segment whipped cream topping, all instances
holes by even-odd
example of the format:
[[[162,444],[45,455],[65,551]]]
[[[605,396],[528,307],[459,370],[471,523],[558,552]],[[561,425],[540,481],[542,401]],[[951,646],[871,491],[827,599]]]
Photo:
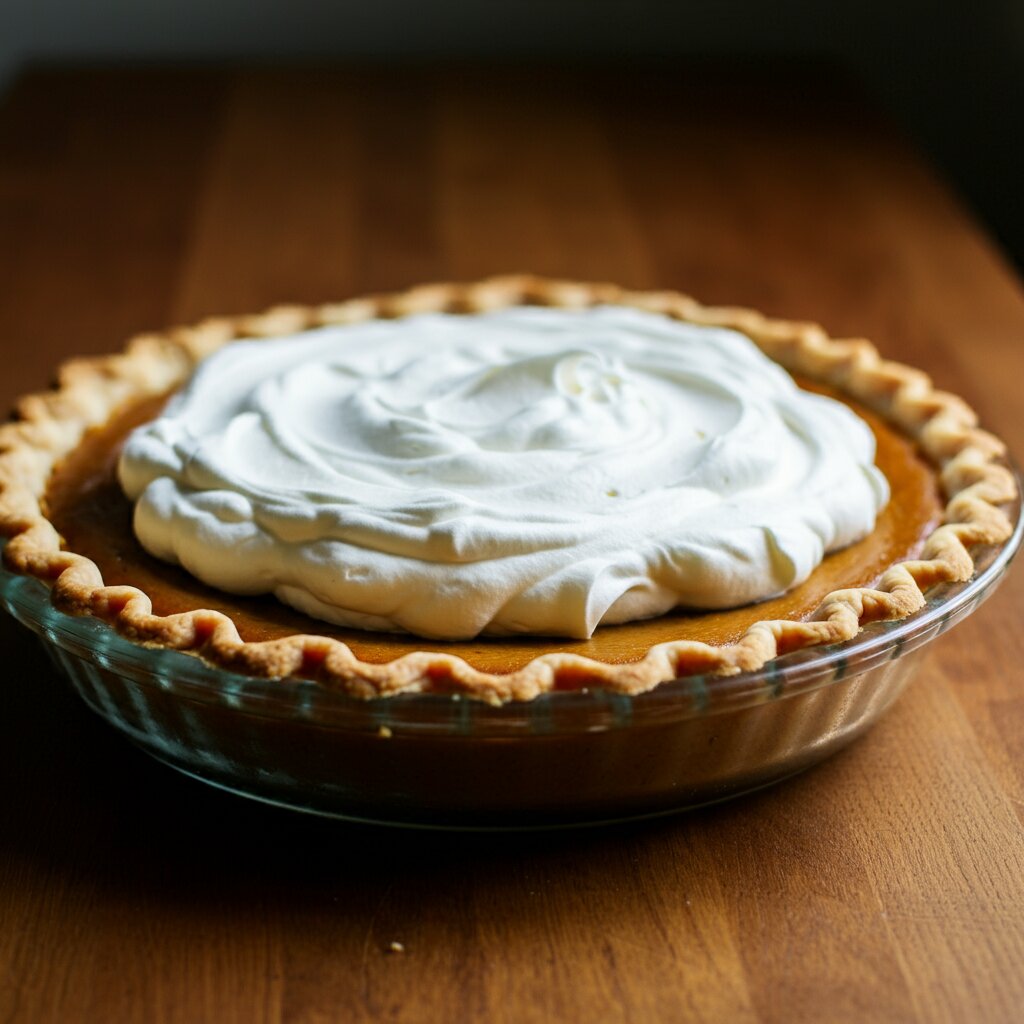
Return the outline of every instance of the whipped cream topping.
[[[215,587],[241,594],[268,593],[310,615],[342,625],[452,639],[521,632],[587,638],[598,625],[655,616],[679,605],[708,610],[730,607],[778,594],[804,580],[828,552],[868,535],[888,495],[888,484],[874,464],[874,439],[867,425],[841,403],[803,391],[746,337],[731,330],[691,325],[630,308],[608,306],[579,310],[518,307],[474,316],[431,314],[311,330],[288,338],[233,342],[204,361],[159,418],[132,433],[118,465],[122,488],[135,503],[134,527],[142,546]]]

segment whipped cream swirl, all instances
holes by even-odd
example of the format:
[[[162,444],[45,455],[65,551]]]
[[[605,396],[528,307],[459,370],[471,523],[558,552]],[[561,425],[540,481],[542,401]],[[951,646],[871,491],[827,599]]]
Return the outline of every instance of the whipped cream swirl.
[[[269,593],[310,615],[342,625],[455,639],[485,634],[525,633],[588,637],[598,625],[655,616],[680,605],[713,610],[777,595],[805,579],[828,552],[866,536],[889,495],[886,480],[873,464],[874,439],[867,425],[841,403],[803,391],[741,333],[682,323],[634,309],[606,306],[579,311],[519,307],[473,316],[434,314],[311,330],[292,337],[232,343],[207,359],[159,418],[132,433],[119,460],[120,481],[135,505],[135,532],[146,550],[223,590],[244,594]]]

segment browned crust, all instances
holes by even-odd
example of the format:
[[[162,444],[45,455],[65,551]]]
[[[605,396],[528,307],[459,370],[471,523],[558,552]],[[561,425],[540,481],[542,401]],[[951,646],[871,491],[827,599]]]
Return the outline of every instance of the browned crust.
[[[969,580],[974,571],[971,546],[1003,542],[1012,534],[1012,522],[999,506],[1017,495],[1013,474],[998,462],[1006,452],[1001,440],[978,428],[975,412],[957,396],[937,390],[925,373],[881,358],[869,341],[830,339],[818,325],[771,319],[748,309],[706,307],[677,292],[633,292],[611,285],[552,280],[517,274],[469,284],[437,284],[316,307],[281,306],[260,315],[210,319],[196,325],[135,337],[122,354],[65,363],[53,391],[24,398],[18,405],[19,421],[0,426],[0,533],[9,538],[4,559],[10,568],[52,582],[53,603],[67,612],[96,615],[133,640],[190,652],[226,668],[263,676],[303,676],[363,698],[450,688],[492,702],[532,699],[560,684],[599,686],[630,695],[645,692],[668,680],[705,671],[725,675],[756,669],[783,652],[851,639],[867,622],[905,617],[924,606],[924,591],[938,583]],[[784,368],[833,385],[877,411],[913,437],[937,468],[948,501],[941,524],[927,537],[920,558],[892,565],[874,588],[839,589],[827,595],[808,622],[760,621],[734,643],[719,647],[696,641],[661,642],[636,663],[611,665],[570,653],[548,653],[509,675],[481,672],[457,656],[423,651],[379,665],[362,662],[340,641],[311,634],[257,643],[242,641],[231,618],[207,608],[169,616],[154,616],[149,596],[132,586],[106,586],[94,562],[62,548],[61,538],[40,507],[50,472],[91,427],[103,424],[121,404],[181,385],[199,361],[231,339],[287,334],[317,326],[436,311],[471,313],[528,303],[572,309],[605,303],[629,305],[689,322],[739,329]]]

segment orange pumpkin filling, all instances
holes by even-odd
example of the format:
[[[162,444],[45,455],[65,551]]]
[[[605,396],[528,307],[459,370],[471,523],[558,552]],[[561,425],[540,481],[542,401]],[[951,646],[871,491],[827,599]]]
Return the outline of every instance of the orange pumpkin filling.
[[[166,615],[205,607],[230,615],[244,641],[261,641],[310,632],[344,641],[361,661],[379,664],[424,649],[457,655],[479,670],[500,674],[516,671],[544,652],[571,652],[611,664],[639,661],[654,644],[686,638],[720,645],[735,641],[755,622],[766,619],[806,619],[826,595],[837,588],[871,586],[891,564],[918,555],[924,538],[941,519],[942,503],[935,473],[910,441],[876,415],[833,389],[801,380],[801,386],[843,401],[869,424],[877,441],[876,463],[890,482],[891,497],[868,538],[827,557],[806,582],[776,598],[724,612],[690,612],[681,610],[650,620],[600,628],[588,641],[546,637],[480,638],[464,642],[424,641],[417,637],[346,629],[306,617],[270,597],[239,597],[206,586],[178,567],[163,563],[147,554],[136,541],[131,525],[132,507],[117,483],[115,470],[122,443],[132,428],[155,417],[166,398],[150,399],[129,405],[102,427],[90,432],[53,473],[45,496],[46,513],[65,540],[65,546],[95,561],[107,584],[138,586],[150,596],[155,614]]]

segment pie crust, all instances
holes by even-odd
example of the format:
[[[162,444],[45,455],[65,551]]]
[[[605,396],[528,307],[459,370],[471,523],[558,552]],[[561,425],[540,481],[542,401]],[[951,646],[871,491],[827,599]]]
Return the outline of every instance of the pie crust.
[[[1002,462],[1004,443],[978,427],[976,414],[957,396],[936,389],[924,372],[881,358],[869,341],[830,339],[818,325],[767,318],[748,309],[706,307],[677,292],[631,292],[610,284],[589,284],[519,275],[493,278],[472,284],[436,284],[319,307],[281,306],[260,315],[209,319],[196,325],[135,337],[122,354],[65,363],[53,391],[21,399],[17,421],[0,427],[0,533],[8,539],[3,555],[8,568],[52,582],[52,600],[65,612],[97,616],[134,641],[190,652],[224,668],[261,676],[314,678],[324,685],[363,698],[414,692],[460,692],[495,703],[530,699],[556,688],[601,687],[630,695],[645,692],[666,681],[698,673],[731,674],[758,669],[774,657],[794,650],[852,639],[869,621],[901,619],[920,609],[930,586],[969,579],[974,570],[972,546],[999,543],[1011,536],[1012,524],[1000,506],[1016,497],[1015,477]],[[525,303],[575,309],[605,303],[633,306],[688,322],[732,328],[750,337],[764,353],[791,372],[834,387],[882,415],[913,440],[936,467],[947,501],[941,523],[926,536],[920,557],[891,565],[875,586],[832,590],[807,621],[758,620],[735,642],[719,646],[691,639],[658,643],[635,661],[613,665],[568,652],[544,652],[516,671],[502,674],[482,671],[457,655],[422,650],[379,665],[359,660],[344,642],[307,633],[263,642],[243,642],[230,616],[205,608],[164,616],[153,614],[150,597],[134,586],[106,586],[94,561],[63,548],[60,534],[44,513],[44,497],[51,472],[91,428],[102,426],[126,404],[166,393],[183,384],[198,361],[235,338],[281,336],[320,326],[431,312],[476,313]]]

